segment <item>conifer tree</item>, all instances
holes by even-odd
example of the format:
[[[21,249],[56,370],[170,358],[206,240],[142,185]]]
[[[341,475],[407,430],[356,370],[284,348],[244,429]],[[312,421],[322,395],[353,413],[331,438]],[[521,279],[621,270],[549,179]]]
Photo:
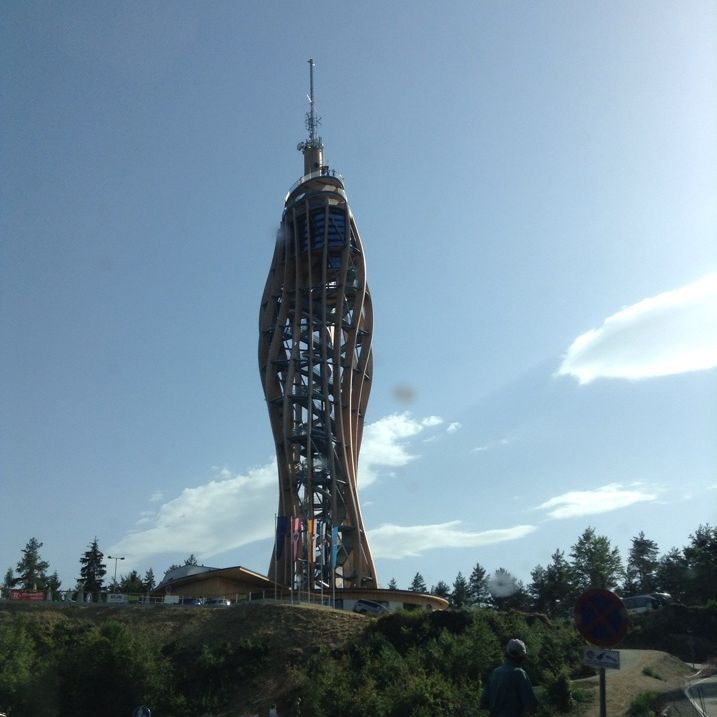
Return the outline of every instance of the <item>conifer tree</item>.
[[[656,542],[646,538],[644,532],[640,531],[638,535],[632,538],[632,542],[628,557],[625,573],[625,579],[623,587],[625,594],[638,593],[649,593],[656,590],[656,572],[658,564],[658,546]]]
[[[4,589],[4,595],[2,596],[9,598],[11,588],[15,586],[16,581],[13,570],[12,568],[8,568],[5,574],[3,583]]]
[[[482,607],[486,607],[492,605],[492,598],[488,587],[486,570],[477,562],[469,578],[470,601],[475,605]]]
[[[133,594],[133,595],[142,594],[145,592],[145,586],[139,574],[136,570],[132,570],[129,574],[120,577],[119,584],[119,588],[122,593]]]
[[[80,560],[81,566],[80,577],[78,582],[82,584],[85,592],[92,594],[94,600],[98,599],[104,583],[104,577],[106,574],[106,566],[102,561],[104,556],[98,546],[97,538],[95,538]]]
[[[154,573],[152,568],[150,568],[146,571],[143,582],[144,588],[147,592],[151,592],[154,588],[156,584]]]
[[[20,584],[24,590],[45,590],[47,583],[47,577],[46,572],[50,564],[40,558],[39,550],[44,544],[33,537],[28,542],[22,552],[23,556],[17,564],[16,569],[18,576],[15,582]]]
[[[459,609],[466,607],[470,604],[470,594],[469,583],[462,574],[463,573],[459,571],[453,585],[453,589],[450,596],[450,603],[452,607]]]
[[[717,576],[717,527],[713,527],[709,524],[699,525],[695,533],[689,536],[691,542],[683,549],[683,554],[687,563],[689,580],[688,581],[689,599],[696,604],[703,604],[717,596],[717,590],[715,586],[715,576]]]
[[[675,600],[682,601],[686,598],[688,581],[688,564],[682,551],[674,547],[659,558],[656,570],[656,583],[659,591],[669,593]]]
[[[571,565],[577,590],[581,592],[589,588],[615,589],[623,575],[623,569],[618,548],[611,547],[610,540],[605,536],[597,535],[594,528],[588,527],[572,547],[570,554],[573,560]]]
[[[439,582],[431,588],[431,594],[449,600],[451,593],[450,586],[445,582],[439,579]]]
[[[397,582],[396,582],[395,578],[392,577],[389,582],[388,585],[388,589],[393,590],[397,590],[398,588]]]
[[[47,585],[48,599],[53,600],[57,599],[57,594],[59,593],[61,585],[61,581],[56,570],[47,578]]]
[[[412,581],[408,589],[414,592],[427,593],[427,588],[424,579],[420,573],[421,572],[417,572]]]
[[[507,570],[501,567],[497,569],[489,579],[488,583],[494,605],[500,610],[513,609],[523,610],[529,608],[529,597],[524,587],[522,582],[513,575]]]
[[[557,548],[551,557],[551,562],[545,569],[539,564],[531,573],[532,582],[529,587],[529,593],[532,599],[534,609],[552,615],[564,615],[568,613],[577,595],[574,587],[572,569],[564,557],[564,553]]]

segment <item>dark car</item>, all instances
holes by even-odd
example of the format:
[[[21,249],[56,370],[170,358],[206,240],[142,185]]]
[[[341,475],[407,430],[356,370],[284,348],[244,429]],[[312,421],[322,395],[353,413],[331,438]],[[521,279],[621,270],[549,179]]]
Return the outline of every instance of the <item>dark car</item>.
[[[222,597],[213,597],[207,599],[204,603],[205,606],[210,607],[228,607],[231,605],[231,601],[229,599]]]
[[[180,600],[179,605],[184,606],[194,607],[198,607],[203,605],[203,600],[199,598],[189,597],[182,597]]]
[[[388,608],[383,604],[368,600],[360,599],[356,601],[352,611],[360,614],[381,615],[389,612]]]

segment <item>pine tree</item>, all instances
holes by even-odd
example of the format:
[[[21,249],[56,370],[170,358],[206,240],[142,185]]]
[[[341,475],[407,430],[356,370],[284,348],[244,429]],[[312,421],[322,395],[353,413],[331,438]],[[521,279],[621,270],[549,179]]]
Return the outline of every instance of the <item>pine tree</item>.
[[[704,604],[710,599],[717,597],[717,590],[715,586],[715,576],[717,576],[717,529],[706,524],[699,525],[694,534],[690,535],[690,543],[684,548],[683,553],[688,566],[688,599],[696,604]]]
[[[120,592],[133,595],[142,594],[145,592],[145,586],[139,574],[136,570],[132,570],[129,574],[120,577],[119,586]]]
[[[47,583],[47,579],[46,572],[49,566],[49,563],[40,559],[39,550],[44,544],[33,537],[28,542],[22,552],[23,556],[17,564],[16,569],[18,576],[15,582],[20,584],[24,590],[45,590]]]
[[[99,594],[102,589],[106,572],[106,566],[102,561],[104,556],[98,546],[97,538],[95,538],[80,560],[81,566],[80,577],[78,581],[83,586],[84,592],[92,595],[94,600],[98,600]]]
[[[420,572],[417,572],[412,581],[409,587],[409,590],[414,592],[427,593],[427,588],[424,580]]]
[[[628,557],[625,573],[625,580],[623,586],[624,594],[647,593],[654,592],[656,588],[656,573],[658,562],[658,547],[656,542],[646,538],[644,532],[640,531],[638,535],[632,538],[632,542]]]
[[[143,583],[145,591],[150,592],[153,590],[156,584],[154,573],[152,568],[149,568],[146,572],[144,578]]]
[[[392,577],[389,582],[388,585],[388,589],[391,590],[397,590],[398,588],[397,582],[396,582],[395,578]]]
[[[57,596],[60,590],[61,584],[57,571],[54,571],[47,580],[47,585],[48,599],[53,600],[57,599]]]
[[[8,568],[5,574],[3,583],[4,589],[4,597],[9,598],[11,588],[15,586],[16,581],[13,570],[12,568]]]
[[[656,570],[656,583],[658,591],[669,593],[675,600],[684,601],[687,592],[688,578],[688,564],[681,550],[673,547],[669,552],[660,557]]]
[[[623,575],[623,570],[618,548],[612,548],[608,537],[597,535],[594,528],[588,526],[571,550],[572,566],[575,586],[579,592],[592,588],[615,589]]]
[[[477,562],[469,578],[469,583],[470,597],[473,604],[483,608],[492,605],[492,598],[488,587],[486,570]]]
[[[470,590],[468,581],[465,578],[460,571],[459,571],[453,585],[453,590],[450,596],[450,603],[452,607],[459,609],[466,607],[470,604]]]
[[[177,564],[174,563],[169,566],[165,572],[169,572],[178,568],[188,566],[198,566],[198,561],[195,555],[192,553],[185,559],[183,563]]]
[[[529,605],[529,597],[521,581],[504,568],[498,568],[488,580],[488,584],[494,605],[501,610],[512,609],[525,610]]]
[[[445,599],[449,599],[451,591],[449,585],[440,579],[439,582],[431,588],[431,594]]]
[[[552,615],[566,615],[573,605],[576,595],[574,586],[572,569],[564,557],[564,553],[556,549],[551,558],[551,563],[545,568],[539,565],[531,572],[532,581],[528,590],[533,602],[533,609]]]

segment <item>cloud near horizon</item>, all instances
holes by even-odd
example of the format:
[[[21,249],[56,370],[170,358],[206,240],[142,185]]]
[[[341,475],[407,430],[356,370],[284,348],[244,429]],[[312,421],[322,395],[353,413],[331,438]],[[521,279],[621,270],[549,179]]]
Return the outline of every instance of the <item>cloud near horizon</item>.
[[[657,498],[657,494],[653,492],[646,492],[637,486],[625,487],[617,483],[611,483],[593,490],[577,491],[571,491],[549,499],[540,505],[536,506],[535,510],[546,510],[549,518],[554,519],[564,519],[602,513],[624,508],[639,502],[653,501]]]
[[[537,527],[530,525],[520,525],[509,528],[480,531],[471,531],[460,529],[461,521],[456,520],[444,523],[409,526],[401,526],[393,524],[385,524],[375,529],[367,531],[373,557],[388,559],[399,559],[407,557],[417,557],[429,550],[449,548],[472,548],[519,539],[535,531]]]
[[[160,505],[158,510],[141,510],[134,529],[109,548],[109,553],[128,555],[128,569],[154,555],[173,553],[195,554],[201,561],[259,540],[271,539],[274,529],[274,517],[278,499],[277,466],[274,459],[265,465],[253,468],[245,474],[232,473],[228,468],[215,468],[215,478],[202,485],[185,489],[176,497]],[[414,420],[408,412],[387,416],[365,427],[361,453],[360,488],[378,481],[380,468],[400,468],[419,457],[409,452],[408,442],[423,431],[441,425],[444,421],[436,415]],[[150,495],[149,503],[163,499],[161,492]]]
[[[615,378],[636,380],[711,369],[717,366],[717,273],[710,273],[691,284],[644,299],[606,318],[600,327],[589,331],[576,338],[568,349],[557,374],[575,376],[582,386],[600,378]]]
[[[108,552],[126,554],[132,564],[141,562],[150,556],[168,553],[192,553],[203,560],[261,539],[271,537],[277,492],[277,471],[275,460],[265,465],[252,469],[246,475],[234,474],[227,469],[217,469],[217,477],[204,485],[185,489],[175,498],[161,505],[155,513],[143,511],[135,529],[110,548]]]

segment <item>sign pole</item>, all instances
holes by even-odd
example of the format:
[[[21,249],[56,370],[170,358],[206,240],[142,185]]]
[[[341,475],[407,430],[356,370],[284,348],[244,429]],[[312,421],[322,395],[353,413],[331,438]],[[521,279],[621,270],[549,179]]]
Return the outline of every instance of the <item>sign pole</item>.
[[[585,591],[578,597],[575,608],[575,624],[581,635],[594,645],[601,647],[611,647],[618,644],[626,634],[629,622],[627,612],[620,598],[608,590],[593,588]],[[595,655],[586,655],[585,659],[590,658],[589,662],[598,663],[599,675],[600,717],[606,717],[606,686],[605,665],[619,668],[619,653],[607,649]]]

